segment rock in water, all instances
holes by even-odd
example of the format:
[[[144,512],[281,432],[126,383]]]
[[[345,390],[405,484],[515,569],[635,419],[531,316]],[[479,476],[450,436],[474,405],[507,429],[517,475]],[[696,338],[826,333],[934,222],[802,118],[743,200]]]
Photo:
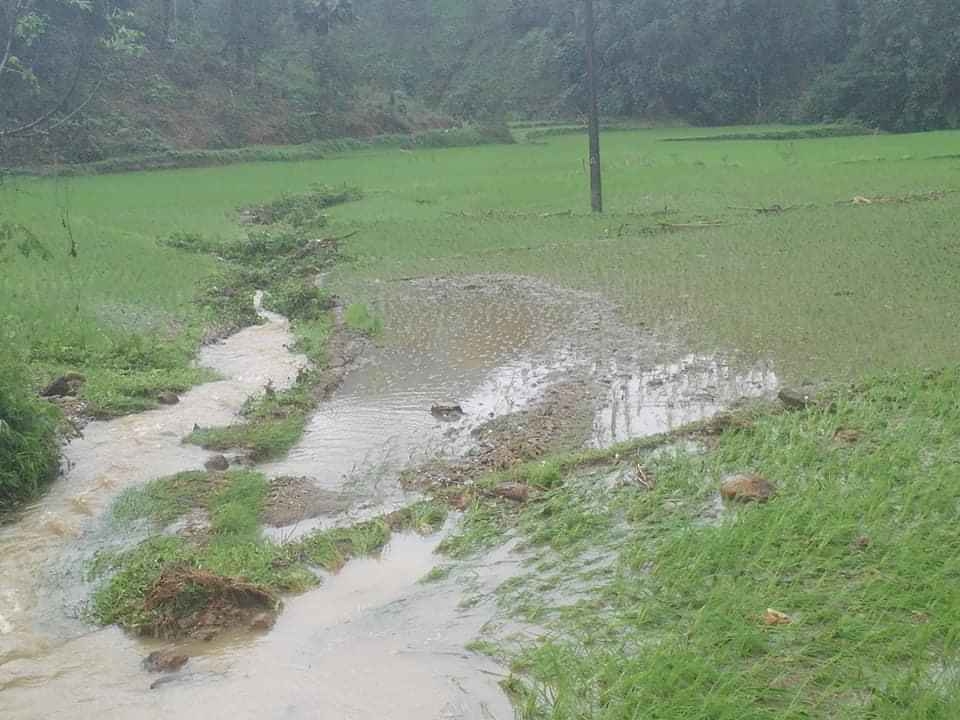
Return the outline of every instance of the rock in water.
[[[79,391],[85,381],[85,377],[77,373],[67,373],[53,381],[42,390],[40,394],[43,397],[56,397],[75,396]]]
[[[776,493],[776,489],[773,484],[761,476],[752,474],[743,474],[729,477],[722,483],[720,492],[723,499],[730,501],[746,503],[753,502],[764,503],[771,499]]]
[[[177,405],[180,401],[179,397],[173,392],[163,392],[158,397],[158,402],[163,405]]]
[[[189,660],[188,656],[178,653],[173,650],[162,650],[152,652],[143,660],[142,664],[145,670],[156,673],[165,672],[174,672],[182,668]]]
[[[447,421],[453,421],[458,420],[464,417],[465,413],[461,405],[454,403],[436,403],[431,406],[431,414],[436,418]]]
[[[215,455],[206,462],[204,466],[207,471],[216,472],[222,472],[228,470],[230,466],[226,457],[222,455]]]

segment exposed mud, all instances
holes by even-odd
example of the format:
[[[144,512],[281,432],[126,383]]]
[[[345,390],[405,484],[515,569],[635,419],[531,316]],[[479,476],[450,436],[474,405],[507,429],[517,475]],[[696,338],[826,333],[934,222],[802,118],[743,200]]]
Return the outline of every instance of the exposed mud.
[[[308,478],[279,477],[271,481],[263,512],[262,519],[265,524],[273,528],[291,526],[303,521],[325,516],[330,517],[339,516],[347,512],[356,500],[348,494],[320,488]]]
[[[494,606],[465,600],[465,574],[478,598],[515,571],[519,559],[506,550],[440,582],[418,583],[436,562],[432,552],[443,537],[396,536],[380,558],[353,561],[316,590],[284,601],[286,608],[268,634],[250,632],[254,609],[236,621],[245,629],[209,642],[179,643],[173,650],[191,657],[184,669],[158,682],[140,667],[140,660],[158,647],[111,629],[92,630],[81,620],[82,602],[92,588],[83,579],[84,564],[106,541],[120,548],[137,539],[138,528],[108,528],[102,519],[110,502],[124,488],[205,464],[211,454],[179,441],[195,425],[229,425],[247,397],[270,383],[279,389],[292,383],[305,361],[286,350],[292,339],[282,318],[267,315],[267,322],[205,349],[200,360],[228,379],[193,389],[176,405],[108,423],[95,422],[68,449],[69,471],[40,504],[26,511],[18,524],[0,530],[0,716],[14,718],[192,717],[200,706],[209,718],[508,718],[513,712],[498,684],[503,672],[488,660],[463,649],[495,615]],[[501,469],[565,448],[598,445],[661,431],[713,414],[740,397],[770,395],[777,377],[763,365],[742,371],[717,358],[680,357],[645,330],[623,326],[612,307],[597,296],[509,275],[378,284],[369,289],[387,323],[378,347],[358,356],[360,346],[352,340],[331,349],[331,383],[302,440],[284,460],[257,467],[272,479],[264,516],[268,536],[280,542],[313,529],[350,522],[397,509],[417,495],[397,481],[403,470],[441,459],[444,468]],[[432,413],[439,404],[460,407],[459,413]]]

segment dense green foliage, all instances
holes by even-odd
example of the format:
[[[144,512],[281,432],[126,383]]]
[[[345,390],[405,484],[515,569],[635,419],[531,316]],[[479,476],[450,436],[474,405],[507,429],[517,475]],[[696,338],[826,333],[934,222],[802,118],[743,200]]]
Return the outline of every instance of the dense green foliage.
[[[59,466],[55,416],[52,410],[33,396],[25,379],[18,369],[19,365],[7,356],[7,350],[0,343],[0,513],[17,503],[35,496],[55,474]],[[0,333],[0,342],[6,341]]]
[[[169,0],[114,0],[94,3],[59,0],[5,0],[0,5],[0,50],[9,42],[0,71],[0,137],[0,161],[10,165],[58,158],[77,163],[148,152],[159,158],[188,149],[217,150],[253,144],[302,143],[322,138],[408,132],[468,120],[510,117],[579,117],[585,109],[582,0],[355,0],[317,1],[215,0],[185,4]],[[951,0],[882,0],[597,0],[602,108],[607,115],[678,118],[696,124],[727,124],[753,121],[850,118],[886,129],[903,130],[955,127],[960,121],[960,19]]]

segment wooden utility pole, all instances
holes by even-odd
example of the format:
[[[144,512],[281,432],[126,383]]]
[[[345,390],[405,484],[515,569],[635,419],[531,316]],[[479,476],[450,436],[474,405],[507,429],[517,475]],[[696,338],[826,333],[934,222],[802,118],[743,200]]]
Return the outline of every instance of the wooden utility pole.
[[[585,0],[585,11],[586,57],[589,105],[589,153],[591,192],[591,204],[593,212],[600,214],[603,210],[599,128],[598,99],[595,53],[595,21],[593,0]]]

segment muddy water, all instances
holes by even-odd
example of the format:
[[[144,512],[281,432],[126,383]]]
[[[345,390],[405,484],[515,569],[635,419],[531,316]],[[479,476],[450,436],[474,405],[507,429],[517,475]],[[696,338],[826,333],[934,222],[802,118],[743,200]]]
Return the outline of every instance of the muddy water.
[[[105,630],[71,641],[34,661],[22,661],[0,668],[5,689],[0,694],[4,718],[202,718],[233,720],[245,718],[422,720],[426,718],[511,718],[512,710],[496,684],[503,672],[489,661],[464,650],[464,646],[478,634],[489,613],[489,608],[460,609],[461,589],[451,583],[425,585],[417,582],[433,567],[438,537],[398,536],[381,558],[355,561],[313,593],[290,599],[275,628],[267,636],[226,638],[209,644],[183,645],[181,650],[193,656],[187,666],[175,676],[146,675],[139,664],[150,647],[130,642],[117,630]],[[505,577],[511,563],[488,562],[477,567],[473,577],[487,580],[488,590]]]
[[[70,470],[41,503],[25,512],[18,524],[0,530],[0,718],[149,718],[170,716],[224,718],[507,718],[513,715],[498,685],[501,670],[463,649],[495,611],[483,603],[463,609],[463,582],[417,583],[437,561],[432,552],[439,538],[397,537],[380,559],[356,561],[315,591],[290,599],[275,629],[264,636],[243,636],[183,648],[193,657],[185,670],[160,682],[140,669],[140,660],[156,646],[129,638],[115,629],[92,629],[76,618],[76,605],[91,589],[82,582],[82,560],[108,540],[102,515],[119,490],[158,476],[201,466],[208,454],[178,442],[197,423],[208,426],[230,422],[245,398],[271,381],[278,387],[290,382],[303,362],[284,348],[291,341],[284,320],[270,315],[269,322],[204,351],[201,361],[227,378],[192,390],[178,406],[87,428],[85,437],[67,448]],[[356,500],[346,514],[302,521],[301,527],[341,522],[403,503],[395,473],[407,463],[438,454],[456,455],[471,448],[471,430],[490,418],[527,407],[552,383],[574,377],[596,387],[597,409],[592,441],[599,445],[663,429],[713,412],[741,395],[762,395],[775,386],[776,377],[762,366],[741,374],[716,359],[689,357],[657,365],[665,350],[647,334],[619,326],[612,310],[597,298],[509,276],[420,282],[375,287],[389,329],[378,345],[348,376],[342,388],[313,418],[303,439],[285,460],[260,468],[270,476],[301,475],[325,490],[347,491]],[[516,559],[506,553],[467,570],[478,586],[490,589],[512,572]],[[457,401],[467,414],[454,423],[432,417],[430,406],[437,401]]]
[[[79,553],[94,533],[98,518],[122,489],[165,475],[201,467],[210,454],[197,447],[181,445],[181,439],[199,422],[212,425],[231,422],[247,397],[271,381],[281,387],[290,384],[306,361],[284,349],[292,340],[286,321],[268,313],[265,324],[244,330],[222,343],[204,348],[199,362],[223,375],[224,380],[202,385],[185,394],[178,405],[108,422],[93,422],[86,427],[82,438],[72,441],[64,450],[65,474],[40,502],[24,511],[15,524],[0,528],[0,664],[17,657],[34,655],[43,651],[63,633],[77,630],[61,628],[75,609],[58,606],[60,587],[77,568],[61,563],[64,553]]]
[[[776,374],[765,363],[749,368],[736,368],[716,357],[690,355],[661,364],[647,371],[615,362],[609,365],[602,382],[609,387],[605,402],[597,414],[594,426],[593,445],[603,447],[633,438],[654,435],[715,415],[738,399],[768,396],[775,392],[779,384]]]
[[[344,490],[361,500],[353,516],[395,507],[406,500],[396,481],[400,468],[427,458],[461,453],[472,444],[471,430],[491,418],[522,409],[539,396],[550,381],[577,366],[577,352],[570,339],[589,324],[576,296],[508,278],[494,278],[483,281],[423,281],[381,290],[380,306],[390,322],[376,352],[352,371],[335,397],[315,414],[303,438],[284,460],[263,467],[269,475],[307,477],[325,490]],[[453,423],[435,418],[429,410],[437,402],[454,402],[463,408],[465,416]],[[297,533],[325,524],[323,518],[297,524]],[[286,538],[293,528],[279,531]]]

